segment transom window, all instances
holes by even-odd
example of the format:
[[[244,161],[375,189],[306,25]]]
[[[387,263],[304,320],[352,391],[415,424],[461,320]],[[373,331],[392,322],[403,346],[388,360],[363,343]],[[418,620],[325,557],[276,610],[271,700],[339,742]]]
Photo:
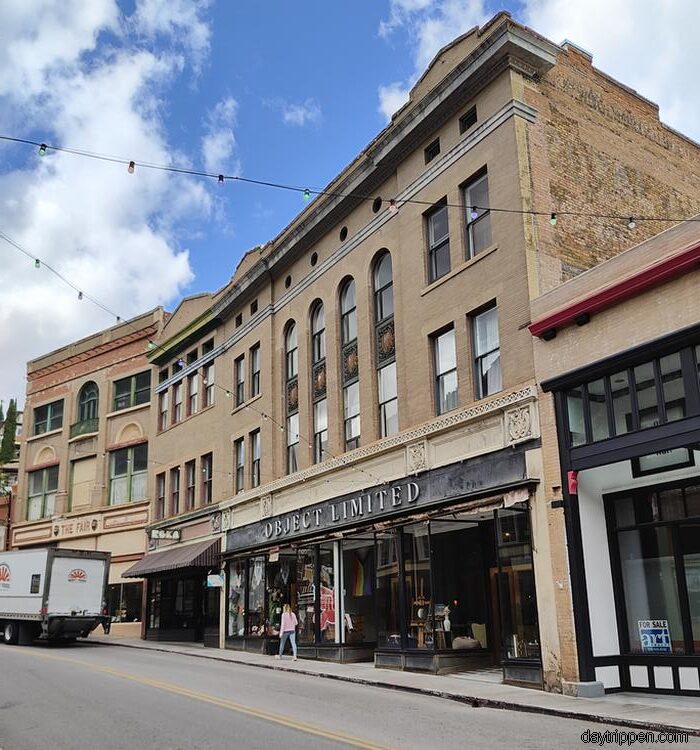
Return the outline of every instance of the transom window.
[[[467,254],[470,259],[491,245],[492,241],[489,205],[489,196],[488,177],[486,173],[469,182],[463,189],[463,195],[466,214],[467,238]]]
[[[432,282],[442,277],[450,271],[450,254],[447,206],[442,205],[427,215],[428,254],[429,274],[429,280]]]
[[[55,504],[58,482],[59,467],[57,465],[29,473],[29,487],[27,509],[27,520],[31,521],[53,516],[55,509]]]
[[[98,418],[98,412],[99,392],[98,387],[94,381],[89,381],[83,385],[79,393],[78,406],[78,422],[84,422],[90,420],[94,420]]]
[[[150,371],[145,371],[114,382],[114,391],[113,410],[115,411],[150,402],[150,397],[151,375]]]
[[[144,500],[147,496],[148,447],[146,443],[114,451],[110,455],[110,505],[117,505]]]
[[[50,431],[62,428],[64,403],[62,399],[39,407],[34,408],[34,435],[38,435]]]

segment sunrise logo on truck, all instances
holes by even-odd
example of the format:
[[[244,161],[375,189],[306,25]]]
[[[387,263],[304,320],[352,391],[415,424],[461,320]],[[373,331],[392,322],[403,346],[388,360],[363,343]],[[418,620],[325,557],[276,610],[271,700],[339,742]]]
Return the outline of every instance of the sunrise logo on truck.
[[[11,573],[10,569],[8,565],[4,563],[0,565],[0,588],[5,589],[10,589]]]
[[[87,582],[87,575],[85,571],[81,569],[74,569],[69,572],[68,577],[68,582],[80,582],[84,583]]]

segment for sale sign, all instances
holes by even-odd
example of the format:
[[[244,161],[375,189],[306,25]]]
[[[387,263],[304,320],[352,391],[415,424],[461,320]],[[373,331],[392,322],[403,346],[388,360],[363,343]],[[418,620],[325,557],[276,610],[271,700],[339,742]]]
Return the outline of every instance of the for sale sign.
[[[669,629],[667,620],[638,620],[638,627],[642,651],[646,653],[670,653],[672,649]]]

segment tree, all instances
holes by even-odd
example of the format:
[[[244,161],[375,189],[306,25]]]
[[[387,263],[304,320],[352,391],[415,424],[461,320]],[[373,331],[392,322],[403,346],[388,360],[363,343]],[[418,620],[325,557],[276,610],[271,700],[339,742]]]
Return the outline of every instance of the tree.
[[[12,462],[14,459],[15,449],[14,449],[17,421],[16,401],[12,398],[8,407],[7,414],[4,424],[4,428],[2,440],[0,447],[0,465]]]
[[[3,403],[0,399],[0,424],[4,422],[5,416],[4,418]]]

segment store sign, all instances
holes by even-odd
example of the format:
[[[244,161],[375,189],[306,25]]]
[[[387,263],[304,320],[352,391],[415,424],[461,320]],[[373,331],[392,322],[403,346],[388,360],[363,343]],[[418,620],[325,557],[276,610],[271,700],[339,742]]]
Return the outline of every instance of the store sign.
[[[152,529],[150,532],[150,538],[153,540],[161,540],[163,539],[180,541],[181,533],[179,529]]]
[[[638,627],[642,651],[646,653],[670,653],[672,649],[669,629],[667,620],[638,620]]]
[[[527,479],[527,470],[523,451],[506,449],[467,461],[427,471],[419,475],[365,489],[361,492],[344,495],[229,530],[227,534],[226,547],[227,553],[289,543],[297,539],[385,521],[449,502],[468,500],[522,485]]]

